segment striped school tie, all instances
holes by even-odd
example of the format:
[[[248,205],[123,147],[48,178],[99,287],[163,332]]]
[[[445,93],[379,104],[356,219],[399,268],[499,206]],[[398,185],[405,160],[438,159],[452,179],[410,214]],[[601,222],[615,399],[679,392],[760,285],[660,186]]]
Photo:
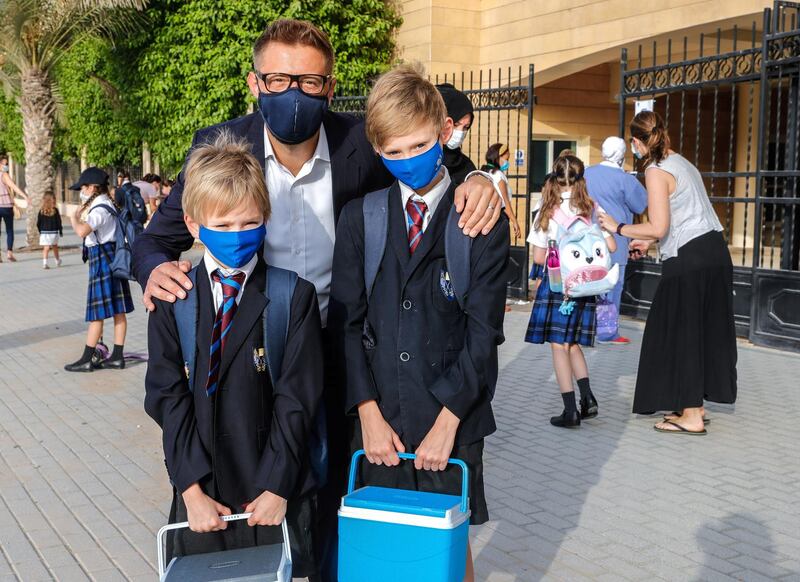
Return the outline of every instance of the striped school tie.
[[[245,274],[240,272],[226,278],[218,268],[211,275],[214,282],[222,284],[223,299],[217,312],[212,332],[209,361],[209,370],[206,387],[207,396],[211,396],[216,391],[219,378],[219,373],[222,355],[226,341],[227,335],[232,326],[232,321],[237,309],[236,298],[245,280]]]
[[[425,214],[427,211],[427,204],[423,201],[416,201],[409,197],[406,206],[408,229],[409,251],[412,256],[421,241],[423,233],[422,227]]]

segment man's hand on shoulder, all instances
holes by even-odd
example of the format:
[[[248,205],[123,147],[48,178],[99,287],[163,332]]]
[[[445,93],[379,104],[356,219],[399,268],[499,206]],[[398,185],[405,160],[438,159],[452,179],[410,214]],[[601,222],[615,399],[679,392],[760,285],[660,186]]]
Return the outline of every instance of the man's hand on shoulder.
[[[143,296],[143,303],[147,311],[155,311],[154,298],[173,303],[178,298],[182,299],[186,298],[186,291],[192,288],[191,279],[186,275],[192,268],[191,261],[168,261],[159,265],[150,273]]]
[[[474,238],[479,234],[487,235],[497,222],[502,212],[502,205],[500,196],[495,187],[494,182],[481,174],[472,176],[456,188],[454,202],[457,210],[461,215],[458,226],[463,229],[464,233]]]

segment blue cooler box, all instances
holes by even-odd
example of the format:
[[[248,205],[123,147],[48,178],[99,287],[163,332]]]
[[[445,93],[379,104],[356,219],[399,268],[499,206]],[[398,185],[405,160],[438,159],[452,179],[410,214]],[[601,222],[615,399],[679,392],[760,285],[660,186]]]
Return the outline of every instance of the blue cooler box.
[[[461,466],[463,477],[461,496],[369,486],[354,490],[358,462],[365,451],[360,450],[355,453],[351,462],[348,491],[342,502],[339,512],[339,541],[338,576],[340,582],[459,582],[464,579],[469,529],[468,478],[467,466],[462,460],[452,459],[447,462]],[[413,460],[416,455],[399,453],[400,459]]]
[[[160,582],[232,582],[236,581],[261,582],[291,582],[292,578],[291,552],[286,521],[282,522],[283,543],[184,556],[173,557],[165,568],[164,544],[166,532],[189,527],[187,522],[170,524],[161,528],[157,535],[157,547],[159,578]],[[250,517],[250,513],[221,516],[224,521],[244,520]]]

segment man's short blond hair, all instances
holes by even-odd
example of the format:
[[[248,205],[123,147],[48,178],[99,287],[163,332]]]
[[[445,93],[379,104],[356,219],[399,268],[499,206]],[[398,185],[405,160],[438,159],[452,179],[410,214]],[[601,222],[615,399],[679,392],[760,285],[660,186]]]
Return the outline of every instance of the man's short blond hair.
[[[229,133],[223,131],[218,134],[213,141],[195,148],[190,154],[185,172],[185,182],[182,198],[183,212],[200,224],[210,214],[224,215],[248,200],[254,201],[267,222],[271,213],[270,202],[262,167],[250,151],[250,146],[246,142],[238,140]]]
[[[367,138],[375,148],[381,148],[389,139],[409,134],[421,125],[429,123],[433,126],[437,134],[442,130],[447,114],[443,98],[433,84],[423,77],[419,66],[401,65],[381,76],[376,82],[367,100],[366,129]]]

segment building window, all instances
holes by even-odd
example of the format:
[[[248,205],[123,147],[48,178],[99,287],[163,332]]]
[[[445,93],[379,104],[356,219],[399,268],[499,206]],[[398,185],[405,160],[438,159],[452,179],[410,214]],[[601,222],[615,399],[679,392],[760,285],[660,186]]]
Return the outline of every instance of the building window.
[[[534,139],[532,144],[533,166],[533,175],[532,179],[533,185],[532,191],[535,193],[540,193],[543,187],[545,178],[550,171],[554,161],[558,156],[560,152],[566,149],[576,151],[577,143],[575,140],[556,140]]]

